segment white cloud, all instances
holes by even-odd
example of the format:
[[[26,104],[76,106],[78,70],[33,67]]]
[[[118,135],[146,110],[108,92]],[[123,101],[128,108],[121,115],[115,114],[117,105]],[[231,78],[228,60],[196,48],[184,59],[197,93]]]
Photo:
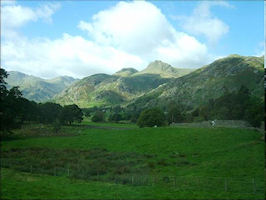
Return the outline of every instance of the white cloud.
[[[119,2],[113,7],[99,12],[93,16],[90,22],[80,21],[78,27],[83,30],[88,32],[89,37],[85,38],[80,36],[75,36],[65,33],[60,38],[53,40],[46,38],[30,39],[20,36],[5,39],[2,43],[2,65],[9,70],[17,70],[26,73],[43,77],[52,77],[60,75],[68,75],[80,78],[91,74],[103,72],[106,73],[113,73],[124,67],[133,67],[139,70],[143,69],[151,61],[158,59],[177,67],[199,67],[209,62],[213,57],[209,55],[208,50],[206,45],[200,42],[194,37],[175,29],[168,21],[161,11],[151,3],[143,1],[136,1],[132,2]],[[34,10],[30,8],[14,5],[9,12],[5,12],[6,17],[9,15],[13,17],[14,21],[12,25],[5,25],[6,31],[8,26],[12,27],[11,30],[16,30],[28,22],[43,19],[50,19],[56,8],[49,6]],[[27,13],[22,19],[18,18],[23,13]]]
[[[11,42],[5,42],[2,47],[5,51],[2,52],[3,59],[3,66],[8,66],[8,70],[17,70],[25,73],[42,76],[47,78],[50,77],[62,75],[68,75],[76,77],[82,77],[89,74],[103,72],[108,73],[112,73],[120,69],[121,66],[128,66],[130,67],[144,65],[143,61],[137,57],[107,46],[103,47],[100,46],[79,36],[71,36],[65,33],[61,38],[56,40],[40,39],[31,41],[27,39],[25,39],[15,43]]]
[[[51,22],[52,20],[51,16],[55,13],[55,11],[59,9],[60,5],[58,3],[56,4],[48,3],[39,7],[35,9],[19,5],[14,1],[9,2],[11,3],[5,3],[8,1],[3,1],[6,2],[1,4],[1,33],[3,37],[7,37],[9,38],[16,37],[18,28],[19,28],[32,21],[35,22],[40,19],[41,19],[47,22]]]
[[[0,1],[1,5],[15,5],[16,1],[14,0],[2,0]]]
[[[181,32],[178,32],[167,20],[160,10],[154,5],[148,2],[142,1],[136,1],[132,2],[120,2],[114,7],[110,9],[102,11],[94,15],[91,22],[87,22],[81,21],[78,26],[79,28],[88,32],[89,36],[93,38],[96,43],[103,45],[110,45],[127,52],[137,55],[143,59],[151,61],[156,59],[160,59],[178,67],[198,67],[205,61],[206,63],[207,51],[207,47],[198,41],[193,37]]]
[[[176,18],[179,19],[181,23],[184,30],[191,34],[196,35],[202,35],[206,37],[211,44],[216,44],[221,37],[226,34],[229,30],[229,26],[221,20],[213,15],[211,12],[211,7],[214,6],[221,6],[229,8],[233,8],[228,2],[220,1],[213,1],[215,2],[207,1],[203,1],[195,8],[191,16],[183,16]]]

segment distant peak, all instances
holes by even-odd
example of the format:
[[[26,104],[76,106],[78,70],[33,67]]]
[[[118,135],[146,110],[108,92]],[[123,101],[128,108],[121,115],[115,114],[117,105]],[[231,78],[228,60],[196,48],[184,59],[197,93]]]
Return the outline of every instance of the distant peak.
[[[227,57],[242,57],[238,54],[231,54]]]
[[[138,72],[136,69],[132,68],[122,68],[122,69],[118,71],[113,75],[120,76],[129,76],[133,74]]]
[[[170,68],[174,68],[172,66],[167,63],[164,62],[160,60],[156,60],[152,62],[147,66],[148,67],[144,70],[152,70],[150,69],[154,70],[158,70],[162,71],[167,70]]]
[[[120,72],[126,72],[124,71],[135,72],[133,73],[137,72],[137,70],[133,68],[122,68],[122,69],[117,72],[117,73]]]

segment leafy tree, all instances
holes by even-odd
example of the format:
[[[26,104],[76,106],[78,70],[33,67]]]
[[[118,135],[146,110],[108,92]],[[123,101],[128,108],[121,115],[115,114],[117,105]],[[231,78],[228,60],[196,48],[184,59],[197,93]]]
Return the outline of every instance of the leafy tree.
[[[171,103],[168,107],[167,120],[169,124],[172,123],[183,122],[185,118],[184,113],[183,115],[182,107],[174,103]]]
[[[137,121],[137,125],[140,127],[146,127],[161,126],[165,125],[165,116],[163,112],[159,109],[157,108],[154,108],[145,110],[143,112],[142,111]]]
[[[71,104],[73,105],[67,105],[63,107],[60,118],[61,120],[61,122],[66,123],[70,125],[75,121],[79,123],[83,120],[83,113],[81,109],[75,104]]]
[[[118,113],[122,111],[124,109],[120,108],[122,107],[118,105],[118,106],[113,107],[112,110],[114,113]]]
[[[248,107],[245,113],[245,118],[252,126],[256,127],[260,127],[261,123],[264,119],[264,99],[260,99],[254,96],[253,96],[249,99],[248,106]]]
[[[23,115],[22,103],[21,103],[23,99],[22,94],[19,90],[18,87],[14,87],[9,90],[9,92],[7,89],[1,97],[1,111],[2,111],[0,116],[1,130],[8,131],[15,128],[19,128],[22,123],[21,119],[22,113]],[[4,88],[3,86],[2,89]]]
[[[96,111],[91,120],[94,122],[103,122],[104,120],[104,113],[101,111]]]
[[[51,124],[56,121],[56,120],[60,118],[60,113],[61,115],[62,109],[63,109],[61,105],[55,103],[49,102],[43,104],[39,104],[40,114],[40,122],[45,123]]]
[[[121,114],[117,113],[112,114],[110,115],[108,120],[111,121],[117,122],[121,120],[122,118]]]
[[[4,79],[8,77],[8,75],[6,71],[2,68],[0,68],[0,97],[3,97],[3,95],[6,95],[7,90],[5,85],[6,83]],[[2,98],[1,99],[2,101]]]

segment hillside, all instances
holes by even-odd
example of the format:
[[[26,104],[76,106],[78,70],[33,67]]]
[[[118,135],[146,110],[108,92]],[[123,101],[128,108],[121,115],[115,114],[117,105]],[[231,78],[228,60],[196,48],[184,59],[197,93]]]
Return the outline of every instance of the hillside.
[[[59,94],[55,96],[55,101],[62,104],[69,104],[74,103],[82,107],[89,107],[105,105],[110,105],[121,104],[132,100],[137,97],[138,97],[151,90],[156,88],[160,85],[170,80],[170,79],[161,78],[160,75],[152,74],[146,74],[135,76],[124,76],[101,74],[96,74],[85,78],[75,83],[65,90]]]
[[[264,78],[263,80],[264,72],[264,57],[247,57],[236,55],[232,55],[215,61],[214,62],[180,78],[174,79],[167,83],[153,90],[132,102],[128,107],[135,107],[140,108],[157,106],[162,107],[168,106],[170,102],[178,102],[184,104],[192,109],[201,104],[207,103],[209,99],[213,98],[214,99],[220,97],[226,91],[232,92],[238,90],[243,85],[249,89],[253,95],[263,97],[264,93],[263,86]]]
[[[138,72],[136,69],[132,68],[124,68],[122,69],[114,74],[114,75],[118,76],[127,77],[132,75]]]
[[[89,107],[105,105],[109,105],[122,104],[127,103],[139,97],[163,84],[168,82],[172,79],[187,74],[194,69],[179,69],[175,68],[168,64],[161,61],[154,61],[147,66],[144,70],[138,72],[135,68],[125,68],[119,71],[112,75],[102,74],[96,74],[85,78],[74,84],[59,94],[55,96],[55,101],[62,104],[69,104],[74,103],[82,107]]]
[[[8,89],[14,86],[19,86],[19,87],[22,92],[24,97],[30,100],[33,100],[38,102],[42,102],[47,101],[54,97],[54,95],[60,92],[67,87],[77,80],[71,77],[65,76],[58,77],[51,79],[44,79],[19,72],[15,71],[10,71],[8,72],[9,76],[6,80]]]
[[[196,69],[189,69],[175,68],[170,65],[159,60],[155,60],[155,61],[151,63],[143,70],[134,74],[134,75],[147,74],[157,74],[164,78],[177,78],[185,75],[195,70]]]

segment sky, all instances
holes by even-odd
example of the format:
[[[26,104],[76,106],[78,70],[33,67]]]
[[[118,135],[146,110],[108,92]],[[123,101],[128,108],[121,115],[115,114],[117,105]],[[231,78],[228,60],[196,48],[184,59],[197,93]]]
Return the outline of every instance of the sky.
[[[76,1],[27,1],[1,0],[1,66],[8,71],[17,71],[44,78],[51,78],[64,75],[81,78],[97,73],[104,73],[111,74],[123,68],[132,67],[138,70],[143,70],[151,61],[160,60],[178,68],[198,68],[210,63],[219,58],[234,54],[249,56],[264,56],[264,1],[257,1],[146,1],[94,1],[90,0]]]

